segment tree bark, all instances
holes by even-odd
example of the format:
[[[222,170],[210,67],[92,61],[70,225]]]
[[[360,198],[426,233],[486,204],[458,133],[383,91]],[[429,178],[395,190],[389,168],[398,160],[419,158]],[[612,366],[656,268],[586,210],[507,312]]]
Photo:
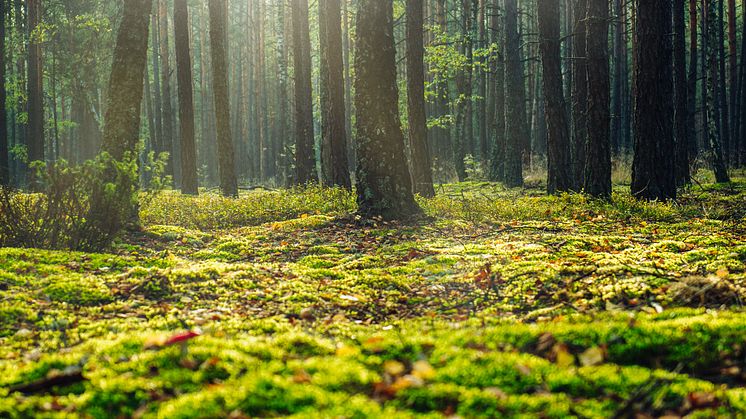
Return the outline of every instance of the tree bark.
[[[174,166],[175,156],[174,138],[175,126],[174,116],[171,98],[171,70],[169,48],[168,23],[168,16],[166,0],[158,0],[159,15],[159,49],[161,69],[160,74],[161,78],[162,98],[163,137],[162,138],[163,151],[169,153],[168,162],[166,169],[166,174],[174,176],[174,180],[177,184],[180,180],[175,174]]]
[[[546,122],[548,130],[547,145],[548,172],[547,189],[550,194],[569,191],[572,185],[572,178],[570,170],[570,141],[563,89],[563,83],[561,66],[560,37],[560,13],[559,0],[538,0],[537,5],[538,11],[539,45],[542,62]]]
[[[518,13],[516,0],[505,0],[505,73],[506,95],[506,139],[504,177],[506,186],[511,187],[523,187],[523,163],[522,158],[523,146],[528,136],[528,129],[526,117],[524,79],[523,68],[520,56],[520,36],[518,30]]]
[[[221,191],[224,196],[233,197],[238,197],[238,188],[235,170],[234,149],[230,126],[230,116],[228,80],[228,69],[226,55],[227,34],[226,29],[227,18],[226,13],[226,2],[222,0],[209,0],[210,38],[212,61],[213,83],[213,92],[215,105],[217,134],[218,163]]]
[[[587,37],[586,44],[588,106],[587,131],[588,138],[586,150],[585,177],[585,192],[592,196],[603,198],[610,198],[612,190],[611,179],[610,128],[610,93],[608,47],[608,31],[609,5],[607,0],[589,0],[586,22]]]
[[[572,152],[573,190],[578,191],[583,189],[585,176],[586,149],[588,138],[587,124],[588,90],[588,70],[586,56],[586,28],[585,21],[587,14],[587,0],[574,0],[574,25],[572,41],[572,50],[575,55],[572,64],[572,123],[573,129]]]
[[[0,0],[0,186],[10,186],[9,149],[6,101],[7,92],[6,91],[6,64],[5,29],[6,4],[6,0]]]
[[[406,33],[407,47],[407,84],[408,94],[409,144],[411,155],[411,168],[413,192],[426,197],[433,197],[435,193],[432,179],[431,160],[427,142],[427,127],[425,103],[424,57],[423,14],[423,5],[422,0],[407,0],[406,9],[407,29]]]
[[[358,164],[357,171],[357,199],[360,213],[366,216],[380,216],[386,219],[404,218],[420,212],[412,194],[410,176],[408,172],[404,151],[404,140],[399,117],[395,59],[396,55],[393,32],[393,2],[376,0],[359,0],[358,5],[355,68],[355,104],[357,111]]]
[[[295,103],[296,137],[295,162],[296,166],[296,183],[301,185],[317,181],[314,140],[313,111],[311,72],[310,40],[308,16],[308,0],[292,0],[293,42],[293,57],[295,81]]]
[[[686,38],[685,15],[685,0],[673,0],[673,30],[674,90],[675,112],[674,121],[675,143],[675,162],[676,184],[680,186],[690,183],[689,155],[690,131],[690,122],[688,94],[688,84],[686,72]]]
[[[29,162],[44,161],[44,150],[45,146],[44,131],[43,72],[43,63],[41,41],[37,36],[36,29],[41,22],[42,12],[41,0],[29,0],[27,4],[28,22],[27,28],[29,36],[27,76],[28,102],[27,149]],[[29,175],[32,189],[36,187],[34,178],[33,167]]]
[[[345,107],[344,74],[342,50],[341,15],[341,9],[340,0],[319,0],[320,73],[321,85],[322,130],[321,157],[323,180],[327,186],[337,186],[350,189],[351,185],[349,166],[347,159],[347,143]]]
[[[635,148],[631,191],[632,195],[640,199],[665,201],[676,198],[675,156],[672,152],[675,148],[673,121],[674,110],[673,101],[673,48],[670,36],[672,32],[672,9],[670,0],[659,0],[655,3],[639,0],[637,6],[637,23],[635,33],[637,45],[634,71],[635,75],[634,130]]]
[[[189,19],[187,0],[174,0],[174,21],[179,103],[180,138],[181,144],[181,189],[183,194],[198,195],[198,188],[196,154],[193,96],[192,65],[190,50],[190,42]]]
[[[715,0],[703,0],[703,52],[706,58],[705,62],[706,68],[705,74],[706,80],[704,92],[705,107],[704,124],[707,142],[709,149],[710,159],[717,183],[726,183],[730,181],[723,155],[721,137],[722,132],[719,125],[721,121],[719,111],[721,88],[719,81],[720,73],[717,44],[718,38],[717,17]]]
[[[689,139],[688,146],[688,154],[690,162],[696,158],[698,153],[698,144],[696,132],[697,96],[699,73],[698,29],[697,0],[689,0],[689,43],[690,57],[688,75],[688,89],[687,93],[688,99],[688,109],[689,113],[688,124]]]

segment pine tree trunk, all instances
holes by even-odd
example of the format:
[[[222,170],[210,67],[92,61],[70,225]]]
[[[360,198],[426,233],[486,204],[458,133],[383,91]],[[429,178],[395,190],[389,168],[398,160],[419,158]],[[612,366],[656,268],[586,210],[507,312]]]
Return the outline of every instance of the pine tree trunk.
[[[586,149],[588,138],[587,124],[588,90],[588,71],[586,55],[586,28],[585,21],[587,14],[588,0],[575,0],[574,11],[574,26],[572,44],[574,59],[572,63],[572,122],[573,128],[572,153],[573,189],[579,191],[583,189],[585,176]]]
[[[506,121],[506,139],[504,176],[506,187],[523,187],[523,161],[522,157],[523,146],[529,134],[527,125],[525,105],[524,75],[520,55],[520,36],[518,32],[518,13],[516,0],[505,0],[505,61],[506,109],[505,115]]]
[[[675,162],[676,184],[680,186],[690,183],[689,154],[690,117],[689,113],[688,84],[686,73],[686,38],[685,15],[685,0],[673,0],[673,30],[674,90],[675,112],[674,121],[675,143]]]
[[[665,201],[676,198],[675,156],[671,151],[675,149],[673,117],[674,113],[673,68],[673,47],[670,36],[672,32],[672,9],[670,0],[659,0],[655,3],[638,0],[635,37],[638,44],[636,48],[634,122],[635,149],[631,190],[632,195],[640,199]]]
[[[28,22],[27,28],[29,36],[28,53],[28,71],[27,78],[28,100],[27,149],[29,162],[45,161],[44,150],[45,146],[44,131],[43,72],[43,62],[41,46],[41,40],[37,38],[36,29],[41,22],[42,14],[41,0],[28,0],[27,4]],[[29,174],[30,185],[33,190],[37,187],[33,172],[35,169],[31,168]]]
[[[717,183],[726,183],[730,181],[724,160],[721,145],[720,115],[719,111],[721,88],[719,81],[720,73],[717,44],[718,38],[717,17],[715,0],[703,0],[703,52],[706,58],[706,69],[705,74],[706,78],[705,113],[705,123],[707,144],[709,148],[710,158]]]
[[[174,0],[174,20],[178,86],[181,153],[181,193],[194,195],[198,193],[194,114],[192,69],[190,46],[189,18],[187,0]]]
[[[687,123],[689,135],[688,150],[688,154],[690,162],[694,160],[698,154],[698,147],[696,122],[697,108],[697,92],[699,73],[698,28],[697,0],[689,0],[689,45],[690,56],[688,78],[688,90],[687,92],[689,117]]]
[[[731,148],[729,151],[729,158],[732,162],[735,155],[735,145],[737,140],[739,120],[737,95],[738,81],[738,62],[737,51],[736,28],[737,23],[736,8],[736,0],[728,0],[728,55],[729,87],[730,133],[729,135],[732,141]]]
[[[547,149],[548,171],[547,189],[550,194],[569,191],[572,185],[572,177],[570,171],[570,145],[569,130],[564,98],[561,66],[560,35],[560,13],[559,0],[538,0],[537,5],[538,10],[539,44],[542,62],[546,123],[548,128]]]
[[[238,188],[235,167],[233,141],[231,135],[228,78],[228,66],[226,56],[227,33],[226,28],[227,19],[226,2],[222,0],[211,0],[209,4],[210,34],[213,80],[213,91],[216,117],[218,162],[221,192],[224,196],[233,197],[238,197]]]
[[[176,184],[181,180],[176,176],[176,171],[174,167],[175,156],[174,137],[175,127],[174,114],[171,99],[171,89],[170,80],[171,72],[169,48],[168,23],[168,16],[166,0],[157,0],[159,12],[159,47],[161,70],[162,106],[163,128],[163,151],[169,153],[168,164],[166,168],[166,174],[173,176]]]
[[[309,24],[308,19],[308,0],[292,0],[293,38],[293,56],[295,80],[295,101],[296,137],[295,161],[296,169],[296,183],[301,185],[317,181],[314,144],[313,108],[312,93]]]
[[[717,23],[717,31],[718,77],[718,103],[720,123],[720,136],[724,162],[727,166],[730,159],[731,140],[730,119],[730,109],[727,88],[727,81],[728,79],[726,71],[727,58],[725,52],[724,19],[724,0],[718,0]]]
[[[157,13],[153,13],[151,17],[152,37],[151,42],[153,77],[154,103],[154,110],[156,137],[156,143],[153,145],[157,155],[165,151],[163,135],[163,110],[161,84],[161,76],[159,54],[159,41],[158,18]],[[159,2],[156,0],[156,6]]]
[[[432,180],[431,161],[427,143],[427,127],[425,103],[424,56],[424,37],[423,33],[424,21],[422,0],[407,0],[406,5],[407,77],[409,134],[409,146],[411,154],[411,171],[413,192],[426,197],[433,197],[435,193]]]
[[[420,212],[411,192],[411,183],[404,152],[404,139],[400,124],[398,105],[398,93],[396,81],[396,53],[393,34],[393,2],[374,0],[359,0],[358,5],[355,65],[355,106],[357,110],[357,134],[358,142],[357,191],[359,211],[366,216],[381,216],[387,220],[407,217]]]
[[[501,18],[502,14],[498,15],[497,9],[497,0],[495,0],[495,5],[493,29],[494,42],[499,46],[495,58],[494,84],[495,98],[494,137],[492,147],[489,179],[492,181],[504,181],[505,155],[506,146],[505,85],[505,52],[503,38],[504,33]]]
[[[609,16],[608,1],[604,0],[589,0],[586,22],[587,33],[586,48],[588,96],[588,106],[587,129],[588,140],[586,150],[585,176],[584,191],[594,197],[610,198],[611,191],[610,118],[610,110],[609,105],[610,97],[608,49],[608,20]]]
[[[320,73],[321,85],[322,129],[322,170],[324,183],[329,186],[337,186],[347,188],[351,188],[349,165],[347,159],[347,139],[346,128],[344,80],[342,46],[341,19],[341,9],[340,0],[319,0]]]
[[[6,5],[6,0],[0,0],[0,186],[6,186],[10,185],[9,148],[7,118],[6,99],[7,95],[6,88],[6,58],[5,35],[5,17],[7,12]]]

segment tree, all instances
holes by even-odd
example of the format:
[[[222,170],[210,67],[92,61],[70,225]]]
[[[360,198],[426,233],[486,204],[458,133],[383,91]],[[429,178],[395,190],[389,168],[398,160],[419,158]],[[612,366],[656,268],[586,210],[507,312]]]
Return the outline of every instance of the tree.
[[[539,44],[543,70],[543,82],[546,120],[548,128],[547,148],[548,172],[547,189],[550,194],[571,190],[572,184],[570,157],[570,144],[569,131],[565,105],[560,57],[560,8],[559,0],[538,0],[537,5],[538,10]]]
[[[343,187],[349,189],[351,185],[349,166],[347,159],[347,141],[345,108],[344,71],[342,51],[341,13],[340,0],[319,0],[320,73],[321,85],[322,128],[321,157],[323,180],[326,185]]]
[[[505,87],[506,91],[505,98],[506,138],[504,176],[505,184],[509,187],[518,187],[523,186],[523,177],[522,154],[523,144],[528,135],[528,129],[526,117],[524,77],[520,54],[520,35],[518,31],[518,13],[516,0],[505,0]]]
[[[582,190],[585,182],[585,172],[586,152],[588,137],[587,125],[588,99],[588,65],[586,57],[586,47],[587,41],[585,20],[587,15],[588,0],[574,0],[574,21],[572,43],[572,48],[575,58],[572,62],[572,130],[573,134],[572,149],[572,166],[574,182],[573,186],[576,191]]]
[[[607,0],[588,0],[588,7],[586,21],[587,38],[586,43],[588,109],[587,126],[587,133],[588,137],[586,151],[585,174],[584,188],[586,193],[596,197],[607,198],[611,196],[610,110],[610,91],[608,49],[608,32],[609,4]]]
[[[104,128],[102,149],[118,161],[135,157],[139,140],[141,111],[145,69],[147,58],[147,48],[149,29],[149,18],[152,6],[152,0],[125,0],[122,17],[114,51],[109,86]]]
[[[189,21],[187,0],[174,0],[174,22],[179,104],[179,111],[181,150],[181,189],[184,194],[198,195],[194,115],[192,69],[190,50],[190,42]]]
[[[411,190],[411,182],[404,153],[404,140],[399,118],[396,76],[396,54],[393,32],[393,2],[377,0],[360,0],[358,4],[355,64],[355,106],[357,110],[357,199],[360,213],[366,216],[381,216],[387,219],[394,219],[411,216],[420,212]]]
[[[218,163],[221,193],[225,196],[238,197],[238,189],[234,156],[233,143],[230,126],[230,111],[228,93],[228,71],[226,53],[227,34],[226,29],[226,2],[222,0],[209,0],[210,40],[212,62],[213,84],[213,92],[215,105],[218,151]]]
[[[674,118],[675,146],[675,161],[676,183],[680,186],[690,183],[689,155],[690,139],[690,129],[689,100],[688,96],[689,85],[686,72],[686,38],[685,15],[685,0],[673,0],[673,34],[674,88],[675,114]]]
[[[42,36],[38,28],[41,23],[41,17],[42,13],[41,0],[29,0],[27,4],[27,13],[29,40],[28,51],[28,81],[28,123],[27,127],[28,157],[28,162],[44,161],[44,149],[45,145],[44,134],[43,70],[42,52],[41,47]]]
[[[674,110],[673,101],[673,49],[670,35],[672,31],[672,13],[671,0],[660,0],[655,3],[638,0],[635,34],[637,42],[634,73],[635,77],[634,118],[633,126],[635,147],[631,189],[633,196],[642,199],[663,201],[676,198],[675,156],[672,152],[675,148],[673,121]]]
[[[314,144],[313,107],[311,73],[311,51],[308,16],[308,0],[292,0],[293,48],[293,57],[295,81],[295,103],[296,137],[295,162],[296,166],[296,184],[304,184],[317,181]]]
[[[174,114],[171,99],[171,72],[169,44],[167,0],[156,0],[158,3],[159,51],[160,57],[160,70],[162,94],[162,140],[163,151],[168,152],[168,163],[166,169],[166,174],[171,175],[175,174],[174,166],[175,154],[174,140],[175,134],[175,125]],[[175,181],[181,180],[175,177]]]
[[[7,119],[6,98],[7,94],[6,89],[6,63],[5,30],[6,0],[0,0],[0,186],[6,186],[10,184],[9,149]]]
[[[431,162],[427,142],[427,128],[424,86],[425,88],[424,71],[423,5],[422,0],[407,0],[406,5],[407,74],[408,110],[409,127],[408,132],[411,157],[411,172],[413,192],[426,197],[433,197],[435,193],[432,179]]]
[[[718,51],[717,44],[718,38],[717,17],[715,0],[703,0],[703,43],[702,47],[706,66],[703,94],[705,109],[703,120],[703,125],[705,129],[706,142],[709,148],[710,158],[717,183],[726,183],[730,181],[723,155],[721,144],[722,132],[720,128],[721,118],[720,108],[721,102],[720,98],[723,93],[719,81],[721,75],[718,63]]]

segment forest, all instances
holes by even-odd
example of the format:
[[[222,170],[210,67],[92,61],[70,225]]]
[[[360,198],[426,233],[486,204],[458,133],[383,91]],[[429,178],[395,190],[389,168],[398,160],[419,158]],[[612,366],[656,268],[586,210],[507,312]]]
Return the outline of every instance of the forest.
[[[0,418],[743,418],[746,411],[746,0],[0,0]]]

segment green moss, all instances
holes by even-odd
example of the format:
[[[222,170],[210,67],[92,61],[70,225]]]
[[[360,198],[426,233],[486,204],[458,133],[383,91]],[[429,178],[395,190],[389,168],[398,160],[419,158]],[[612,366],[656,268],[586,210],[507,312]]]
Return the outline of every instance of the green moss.
[[[46,296],[53,301],[85,306],[100,305],[111,302],[113,298],[111,291],[100,279],[93,277],[71,276],[55,276],[47,279],[49,283],[43,291]]]

